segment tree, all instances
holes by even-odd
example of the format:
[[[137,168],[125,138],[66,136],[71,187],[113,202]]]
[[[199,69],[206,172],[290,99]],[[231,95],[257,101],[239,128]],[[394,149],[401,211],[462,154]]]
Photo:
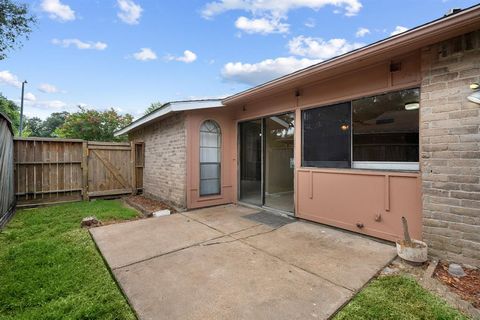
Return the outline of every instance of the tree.
[[[65,111],[61,112],[57,112],[53,113],[43,122],[41,136],[44,137],[55,137],[55,130],[64,124],[66,120],[69,115],[69,113]]]
[[[151,113],[159,108],[163,105],[161,102],[155,102],[153,103],[145,110],[144,115],[147,115]]]
[[[31,26],[36,22],[36,18],[28,13],[28,9],[26,4],[17,4],[10,0],[0,0],[0,60],[6,59],[6,51],[21,47],[20,39],[23,37],[28,38],[31,31]]]
[[[125,141],[128,137],[114,137],[114,132],[126,126],[132,122],[133,118],[130,114],[122,115],[118,114],[113,108],[105,111],[99,111],[91,109],[87,109],[83,107],[79,107],[79,111],[74,113],[69,114],[64,123],[60,127],[56,129],[55,134],[60,137],[67,138],[73,138],[98,141]]]
[[[0,93],[0,112],[4,113],[11,121],[15,136],[16,134],[17,136],[20,120],[20,108],[13,101],[9,100],[2,95]]]
[[[29,127],[31,132],[31,136],[36,137],[40,137],[44,136],[42,134],[43,121],[39,118],[37,117],[33,117],[31,118],[27,118],[25,122],[27,127]]]

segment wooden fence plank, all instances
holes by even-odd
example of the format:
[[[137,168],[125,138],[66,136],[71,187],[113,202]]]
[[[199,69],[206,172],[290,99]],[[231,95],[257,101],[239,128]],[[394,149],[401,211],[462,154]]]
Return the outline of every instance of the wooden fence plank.
[[[19,206],[28,206],[59,203],[82,200],[88,200],[92,197],[113,196],[137,192],[142,187],[143,175],[143,146],[132,143],[90,142],[74,139],[34,138],[22,138],[14,140],[15,195]]]
[[[106,159],[102,156],[100,154],[97,150],[92,150],[92,153],[96,155],[96,156],[104,165],[117,181],[121,183],[124,188],[128,188],[129,184],[124,178],[121,174],[119,170],[118,170],[112,165],[110,161]]]

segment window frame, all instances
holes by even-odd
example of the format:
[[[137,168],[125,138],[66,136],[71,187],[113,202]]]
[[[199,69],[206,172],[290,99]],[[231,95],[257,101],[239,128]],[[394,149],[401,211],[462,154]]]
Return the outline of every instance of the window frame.
[[[418,89],[419,93],[419,100],[421,93],[421,86],[412,86],[414,87],[400,88],[393,90],[374,93],[364,96],[352,97],[351,99],[319,105],[309,107],[301,110],[301,168],[312,168],[330,170],[366,170],[387,171],[410,172],[420,172],[420,152],[419,155],[418,161],[413,162],[401,161],[354,161],[354,154],[353,150],[354,146],[353,139],[354,132],[353,109],[353,101],[365,98],[372,97],[408,90],[413,90]],[[350,103],[350,122],[351,126],[350,131],[350,167],[344,168],[340,167],[336,168],[328,167],[304,166],[304,122],[304,117],[303,113],[310,110],[324,107],[328,107],[342,104],[345,103]],[[420,117],[419,119],[419,149],[420,147]]]
[[[200,126],[198,130],[199,134],[199,149],[198,147],[199,155],[199,174],[198,178],[199,184],[198,191],[199,197],[204,198],[213,197],[218,196],[222,194],[222,184],[221,186],[222,178],[222,149],[223,141],[222,130],[220,124],[216,121],[212,119],[207,119],[202,121]],[[202,129],[205,123],[211,122],[215,125],[218,130],[217,137],[219,145],[216,147],[210,147],[202,146]],[[201,162],[201,152],[202,148],[215,148],[218,150],[219,156],[218,162]],[[214,164],[218,165],[218,179],[202,179],[202,164]],[[202,180],[218,180],[218,192],[214,193],[205,193],[207,194],[202,193]]]

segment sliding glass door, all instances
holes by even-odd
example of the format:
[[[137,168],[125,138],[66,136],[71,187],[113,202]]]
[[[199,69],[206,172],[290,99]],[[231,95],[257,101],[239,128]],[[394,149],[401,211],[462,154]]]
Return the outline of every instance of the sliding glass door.
[[[240,201],[255,205],[268,207],[287,212],[294,212],[294,113],[289,113],[240,123],[239,128],[240,168]]]
[[[264,119],[265,136],[264,169],[265,167],[264,181],[265,190],[264,199],[264,205],[276,209],[288,212],[294,212],[294,113],[284,114],[285,115],[274,116]]]
[[[239,128],[240,158],[240,200],[250,204],[259,205],[263,205],[262,192],[262,119],[256,120],[240,123]]]

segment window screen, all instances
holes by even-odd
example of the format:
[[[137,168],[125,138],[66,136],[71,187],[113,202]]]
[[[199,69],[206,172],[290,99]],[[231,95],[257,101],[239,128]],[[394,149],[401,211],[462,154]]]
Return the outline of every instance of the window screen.
[[[221,130],[217,123],[211,120],[207,120],[202,125],[200,129],[200,196],[215,195],[220,194],[221,170]]]
[[[303,123],[302,127],[303,139],[303,152],[302,165],[308,167],[321,167],[344,168],[349,168],[351,159],[351,110],[350,103],[342,103],[334,105],[307,110],[302,112]]]
[[[411,104],[419,102],[419,89],[409,89],[361,99],[352,102],[353,134],[353,161],[392,162],[419,162],[419,111],[418,104]]]

